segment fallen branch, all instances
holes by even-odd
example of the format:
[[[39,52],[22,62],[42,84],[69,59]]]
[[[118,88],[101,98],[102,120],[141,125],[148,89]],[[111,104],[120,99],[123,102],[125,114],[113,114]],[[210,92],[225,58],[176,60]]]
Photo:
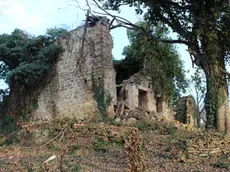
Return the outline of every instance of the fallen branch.
[[[60,144],[64,136],[66,129],[65,127],[64,131],[63,131],[61,136],[59,140],[59,142]]]
[[[63,137],[66,130],[67,124],[66,124],[62,130],[61,130],[59,134],[44,144],[39,148],[41,148],[45,146],[50,143],[56,139],[61,136],[60,140],[58,141],[60,142],[62,138]]]

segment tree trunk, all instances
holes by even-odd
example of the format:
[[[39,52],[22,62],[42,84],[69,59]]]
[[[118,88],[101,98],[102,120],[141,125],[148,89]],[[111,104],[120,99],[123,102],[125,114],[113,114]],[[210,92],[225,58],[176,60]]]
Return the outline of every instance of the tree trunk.
[[[226,77],[223,71],[225,68],[224,62],[224,58],[215,58],[215,60],[208,60],[202,65],[206,76],[207,87],[207,91],[205,99],[205,108],[207,117],[206,128],[209,129],[217,129],[221,132],[225,132],[230,133],[228,132],[229,128],[229,119],[230,121],[229,115],[228,94],[228,90]]]
[[[199,94],[197,90],[196,93],[196,114],[197,120],[196,118],[197,122],[197,127],[200,128],[200,119],[201,121],[200,117],[201,118],[200,114],[199,101]]]
[[[30,91],[26,90],[25,87],[22,86],[17,84],[15,80],[11,80],[10,85],[10,91],[8,107],[8,114],[12,116],[17,125],[21,125],[20,118],[23,112],[24,113],[25,113],[29,111],[31,107],[32,103],[33,100],[31,98]]]
[[[14,80],[11,80],[10,85],[10,92],[9,99],[8,110],[8,114],[12,116],[14,118],[15,122],[17,122],[19,117],[18,101],[17,94],[18,90],[17,85]]]
[[[197,122],[197,128],[200,128],[200,122],[201,118],[199,112],[195,112],[197,113],[197,120],[196,118]]]

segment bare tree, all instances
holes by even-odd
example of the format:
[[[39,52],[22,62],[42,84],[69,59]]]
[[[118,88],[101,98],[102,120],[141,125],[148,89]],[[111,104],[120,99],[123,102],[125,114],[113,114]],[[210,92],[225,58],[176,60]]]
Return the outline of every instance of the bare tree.
[[[206,89],[205,88],[205,78],[204,74],[200,68],[196,67],[196,69],[194,73],[191,77],[190,84],[191,82],[192,89],[190,91],[194,93],[196,103],[196,107],[197,123],[198,127],[200,127],[201,121],[206,122],[205,117],[205,112],[204,101]]]

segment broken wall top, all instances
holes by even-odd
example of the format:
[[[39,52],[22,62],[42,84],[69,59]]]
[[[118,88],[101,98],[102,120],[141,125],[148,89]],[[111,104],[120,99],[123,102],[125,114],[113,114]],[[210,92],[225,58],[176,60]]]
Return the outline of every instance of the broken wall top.
[[[134,84],[132,83],[136,84],[141,85],[145,87],[149,87],[149,84],[151,84],[151,81],[149,77],[145,75],[143,71],[139,71],[141,72],[136,73],[130,77],[130,78],[123,81],[122,81],[121,85]]]

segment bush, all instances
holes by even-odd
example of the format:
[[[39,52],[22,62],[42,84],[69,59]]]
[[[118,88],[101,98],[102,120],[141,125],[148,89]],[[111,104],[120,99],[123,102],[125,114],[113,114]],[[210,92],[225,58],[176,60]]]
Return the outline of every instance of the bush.
[[[5,115],[5,117],[4,115],[0,121],[0,135],[3,135],[8,134],[19,129],[19,128],[16,124],[13,118],[14,117],[8,116]]]
[[[5,140],[3,140],[0,144],[0,146],[6,146],[19,143],[20,142],[18,138],[13,135],[8,136]]]

